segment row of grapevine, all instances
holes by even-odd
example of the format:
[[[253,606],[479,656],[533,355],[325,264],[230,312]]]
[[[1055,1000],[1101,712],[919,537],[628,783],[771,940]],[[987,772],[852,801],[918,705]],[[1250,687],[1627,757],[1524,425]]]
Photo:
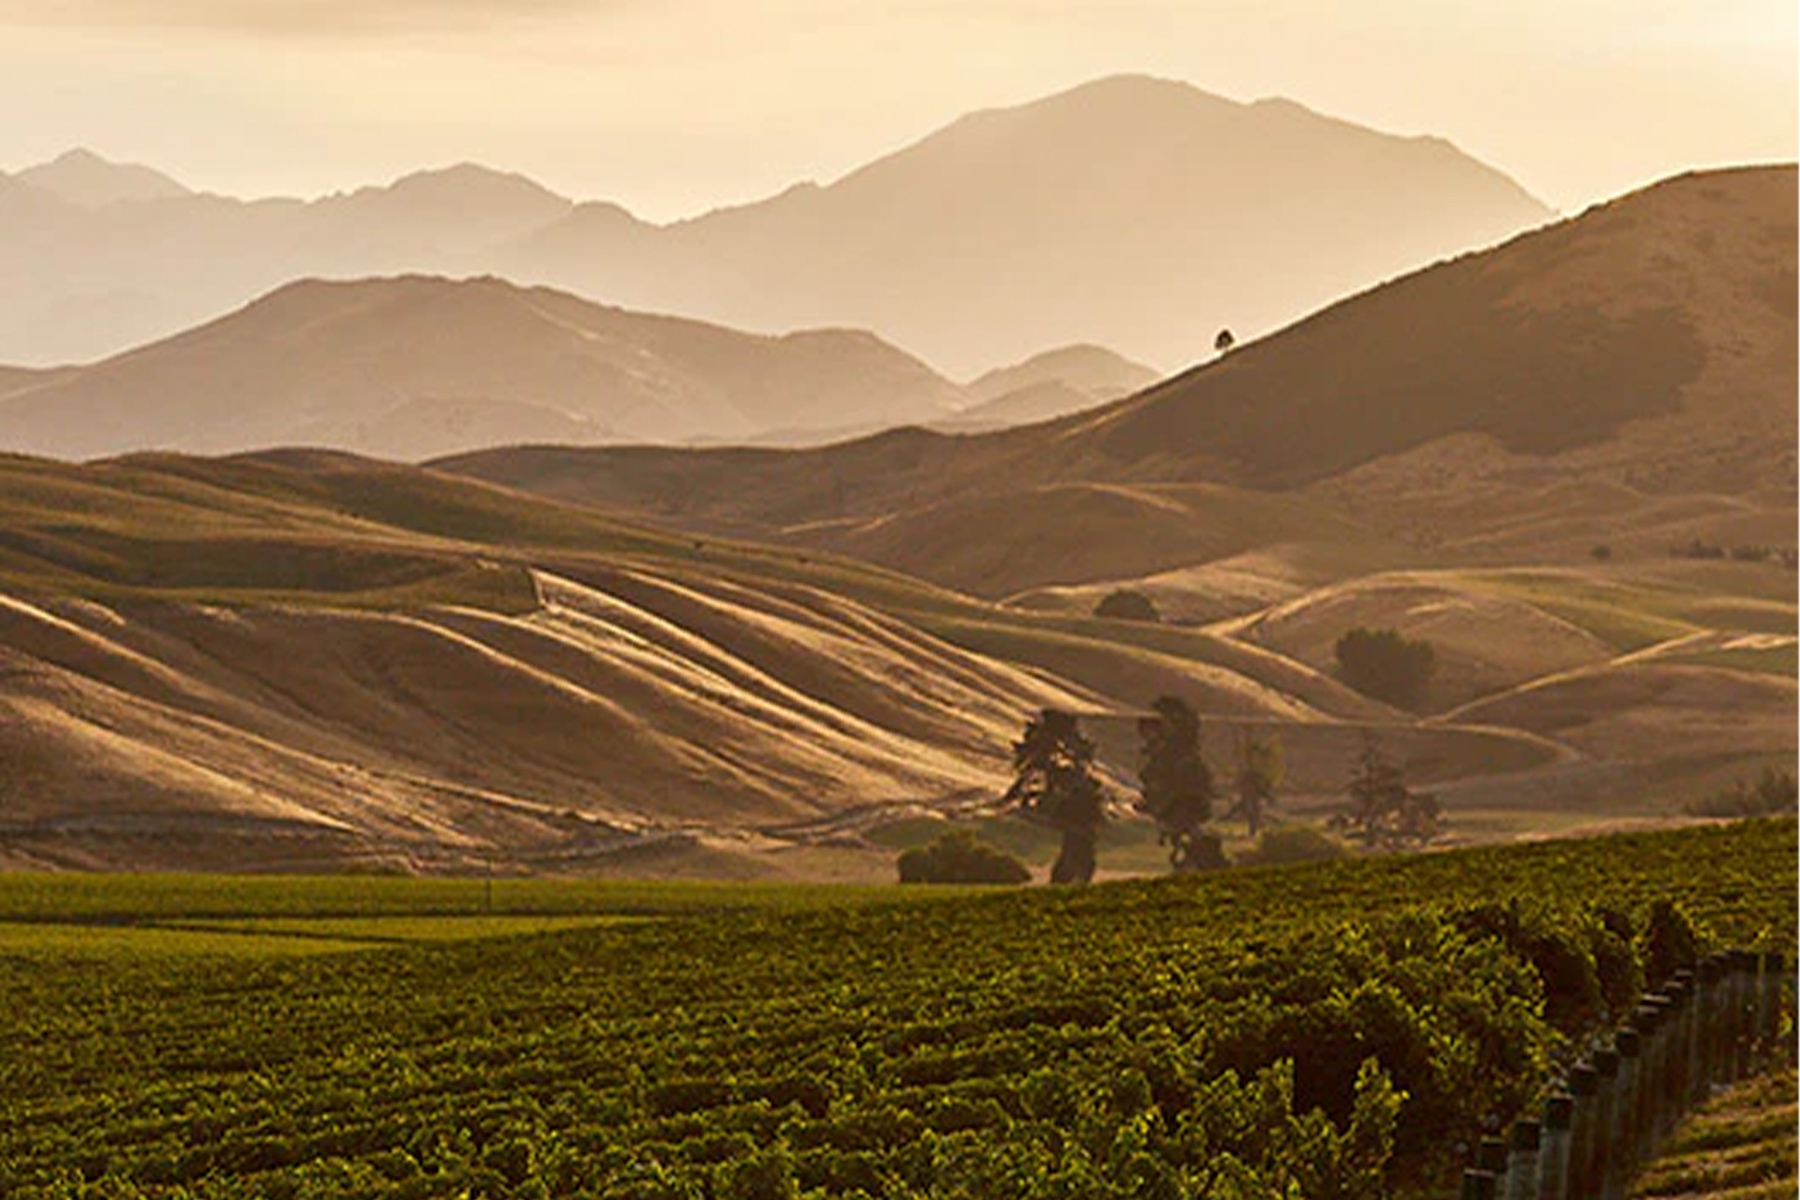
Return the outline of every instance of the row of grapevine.
[[[0,959],[0,1194],[25,1197],[464,1196],[715,1197],[1279,1197],[1356,1200],[1453,1177],[1481,1131],[1537,1102],[1554,1066],[1592,1029],[1616,1019],[1680,937],[1792,948],[1795,824],[1786,820],[1720,828],[956,899],[782,911],[684,912],[632,924],[458,944],[257,961]]]

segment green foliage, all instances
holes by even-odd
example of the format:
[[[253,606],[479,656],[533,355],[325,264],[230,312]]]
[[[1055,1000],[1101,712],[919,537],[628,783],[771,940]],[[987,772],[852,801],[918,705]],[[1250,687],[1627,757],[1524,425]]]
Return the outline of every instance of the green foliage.
[[[971,830],[952,830],[935,839],[929,845],[907,849],[897,858],[900,883],[954,883],[1002,885],[1023,883],[1030,879],[1030,870],[1014,856],[976,837]]]
[[[1386,849],[1427,842],[1436,832],[1440,808],[1434,796],[1409,790],[1401,766],[1387,757],[1377,737],[1366,734],[1347,792],[1349,803],[1347,809],[1333,818],[1333,823],[1369,846]]]
[[[1122,588],[1111,591],[1098,602],[1093,610],[1094,616],[1108,619],[1147,622],[1160,622],[1161,618],[1159,610],[1149,596],[1140,591]]]
[[[1164,695],[1153,704],[1153,714],[1137,721],[1140,740],[1140,800],[1137,807],[1157,821],[1160,842],[1170,845],[1170,865],[1176,873],[1226,866],[1219,839],[1203,828],[1212,815],[1214,788],[1212,776],[1201,754],[1199,717],[1183,699]]]
[[[1098,833],[1105,820],[1105,797],[1094,771],[1095,746],[1080,731],[1076,717],[1067,711],[1046,708],[1029,720],[1020,740],[1014,746],[1015,781],[1003,799],[1018,806],[1021,812],[1060,831],[1063,847],[1051,871],[1052,884],[1087,883],[1095,872]]]
[[[835,891],[827,901],[698,906],[673,889],[639,921],[500,938],[287,958],[131,957],[0,960],[0,1196],[219,1199],[258,1197],[778,1197],[1249,1198],[1377,1200],[1403,1181],[1442,1192],[1441,1153],[1534,1101],[1554,1055],[1586,1019],[1554,995],[1610,997],[1679,934],[1793,949],[1795,824],[1782,821],[1057,890],[1029,889],[919,900],[920,889],[887,888],[887,904]],[[111,877],[58,893],[127,921],[130,897],[165,915],[159,891]],[[0,876],[0,911],[46,916],[39,877]],[[220,920],[289,910],[280,888],[217,890],[250,905]],[[403,906],[407,881],[377,880],[385,904]],[[418,880],[422,902],[439,904],[441,881]],[[205,895],[203,885],[169,877],[165,889]]]
[[[1691,967],[1701,953],[1703,936],[1686,907],[1673,899],[1661,898],[1652,904],[1639,939],[1639,951],[1647,980],[1654,986],[1660,986],[1678,969]]]
[[[1794,812],[1800,801],[1800,788],[1793,773],[1770,766],[1765,768],[1755,782],[1740,780],[1708,797],[1689,804],[1686,811],[1692,815],[1719,817],[1742,817]]]
[[[1341,636],[1334,647],[1339,676],[1350,687],[1364,694],[1402,708],[1417,709],[1422,705],[1429,682],[1436,669],[1436,654],[1429,642],[1407,639],[1394,629],[1372,630],[1358,626]]]

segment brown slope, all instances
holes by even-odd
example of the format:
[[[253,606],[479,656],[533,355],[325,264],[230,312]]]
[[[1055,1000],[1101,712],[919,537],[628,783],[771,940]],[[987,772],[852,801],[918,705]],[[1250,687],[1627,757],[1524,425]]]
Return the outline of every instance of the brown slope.
[[[1162,385],[1092,420],[1083,432],[1095,456],[1162,479],[1202,470],[1262,487],[1302,486],[1455,434],[1484,436],[1508,454],[1541,461],[1621,440],[1646,454],[1695,456],[1743,441],[1779,435],[1759,478],[1736,478],[1740,487],[1767,483],[1783,451],[1792,458],[1794,360],[1795,170],[1779,167],[1684,175],[1488,252],[1446,263],[1340,304],[1277,335]],[[1626,423],[1657,421],[1651,438]]]
[[[1459,543],[1525,552],[1556,533],[1542,524],[1570,483],[1611,487],[1619,522],[1677,492],[1792,495],[1795,428],[1795,169],[1786,166],[1684,175],[1499,247],[1401,278],[1101,411],[1003,433],[955,438],[905,431],[802,454],[510,451],[453,459],[447,468],[684,524],[738,528],[849,547],[861,536],[878,562],[901,549],[879,533],[931,510],[934,542],[958,541],[940,515],[953,505],[969,513],[960,538],[973,545],[991,539],[996,511],[1010,514],[1009,537],[1032,539],[1032,490],[1048,486],[1222,481],[1257,490],[1315,488],[1315,498],[1373,531],[1431,547]],[[1189,565],[1192,546],[1143,538],[1128,571],[1111,536],[1061,543],[1062,583]],[[1043,572],[965,574],[912,562],[926,576],[999,594],[1044,578]]]
[[[416,457],[539,433],[579,440],[677,439],[841,420],[846,413],[883,420],[927,419],[945,412],[958,391],[922,364],[869,335],[851,331],[815,331],[768,339],[702,323],[602,307],[550,289],[523,289],[499,280],[404,277],[343,283],[307,282],[287,286],[220,321],[9,395],[0,407],[0,446],[78,458],[150,447],[221,451],[299,442]]]
[[[770,825],[823,827],[853,816],[993,799],[1005,782],[1007,751],[1026,713],[1049,703],[1127,722],[1149,694],[1185,693],[1210,716],[1297,726],[1396,720],[1395,714],[1284,658],[1194,631],[1027,617],[829,556],[659,534],[463,479],[316,450],[214,460],[155,455],[80,466],[0,456],[0,755],[0,858],[44,865],[310,868],[363,860],[430,869],[494,860],[541,869],[584,869],[625,845],[682,834],[781,841]],[[1508,734],[1446,727],[1423,734],[1440,769],[1453,776],[1541,762],[1554,748]],[[1122,742],[1108,767],[1128,773],[1135,750]]]

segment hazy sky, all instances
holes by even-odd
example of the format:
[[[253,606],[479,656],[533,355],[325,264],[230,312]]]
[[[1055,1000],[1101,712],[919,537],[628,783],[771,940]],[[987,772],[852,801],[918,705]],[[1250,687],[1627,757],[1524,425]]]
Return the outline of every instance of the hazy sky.
[[[803,178],[827,180],[972,108],[1020,102],[1105,74],[1145,71],[1242,100],[1281,94],[1328,113],[1394,132],[1439,134],[1505,171],[1555,207],[1568,210],[1691,166],[1796,157],[1800,40],[1794,0],[688,0],[0,0],[0,169],[13,170],[77,145],[164,168],[191,185],[240,195],[317,194],[465,159],[524,172],[571,196],[618,200],[646,217],[666,218],[764,194]]]

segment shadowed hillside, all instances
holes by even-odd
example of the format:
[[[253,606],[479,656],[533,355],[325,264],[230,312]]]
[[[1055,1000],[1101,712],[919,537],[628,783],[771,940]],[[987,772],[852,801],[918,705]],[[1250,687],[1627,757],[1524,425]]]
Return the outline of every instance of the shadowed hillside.
[[[1048,704],[1083,712],[1103,741],[1108,775],[1124,782],[1135,768],[1134,717],[1155,694],[1182,693],[1212,720],[1273,726],[1292,739],[1305,786],[1328,789],[1362,726],[1388,727],[1427,778],[1452,780],[1554,764],[1568,754],[1551,739],[1495,728],[1421,727],[1305,665],[1214,633],[1009,610],[829,555],[648,531],[570,507],[430,472],[313,450],[220,459],[145,456],[81,466],[0,458],[0,752],[8,764],[0,838],[8,862],[44,865],[296,869],[360,863],[419,870],[466,869],[492,858],[529,870],[599,870],[656,846],[675,870],[886,874],[891,853],[861,839],[861,829],[944,811],[992,808],[1006,783],[1009,748],[1026,715]]]
[[[1296,522],[1320,502],[1362,530],[1358,541],[1514,561],[1547,551],[1566,560],[1616,536],[1661,551],[1670,537],[1746,535],[1792,527],[1795,450],[1795,170],[1776,167],[1683,175],[1544,230],[1379,287],[1112,406],[1037,426],[959,439],[909,430],[804,453],[517,450],[465,456],[443,465],[476,476],[695,527],[709,524],[839,547],[993,595],[1048,583],[1072,584],[1181,568],[1243,549],[1224,538],[1203,549],[1180,521],[1152,522],[1124,547],[1104,513],[1121,501],[1115,485],[1233,484],[1250,510],[1289,507]],[[927,523],[930,545],[980,545],[1002,511],[1014,540],[1056,539],[1057,555],[1004,563],[965,554],[914,557],[905,529]],[[1087,488],[1083,513],[1037,502],[1047,489]],[[1398,565],[1387,551],[1371,565]]]

